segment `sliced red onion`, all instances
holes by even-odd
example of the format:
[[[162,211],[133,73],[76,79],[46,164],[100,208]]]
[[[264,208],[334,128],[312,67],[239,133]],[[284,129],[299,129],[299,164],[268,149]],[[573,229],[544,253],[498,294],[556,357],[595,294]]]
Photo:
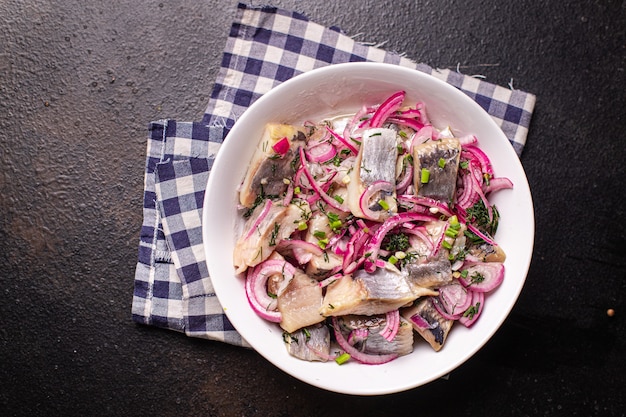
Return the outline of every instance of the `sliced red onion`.
[[[471,173],[463,173],[461,176],[462,182],[462,186],[457,190],[461,193],[457,197],[457,204],[459,207],[466,208],[470,207],[473,203],[475,193],[473,193],[473,182],[471,178]]]
[[[439,201],[429,197],[412,195],[406,194],[402,194],[397,197],[398,201],[403,202],[408,202],[420,205],[428,208],[431,213],[440,213],[450,218],[453,214],[449,207],[447,203]]]
[[[359,328],[352,330],[349,334],[346,341],[352,346],[353,346],[358,343],[362,343],[366,341],[366,340],[369,336],[369,330],[366,328]]]
[[[367,272],[374,272],[376,268],[376,264],[372,261],[377,259],[382,241],[387,233],[388,232],[395,227],[406,222],[417,221],[430,221],[437,220],[433,217],[419,213],[404,212],[406,213],[400,213],[390,217],[377,229],[372,237],[369,241],[364,253],[370,253],[369,259],[365,261],[365,268]]]
[[[290,182],[288,185],[285,195],[283,199],[283,204],[284,206],[288,206],[291,202],[293,198],[294,192],[294,188],[292,183]]]
[[[375,262],[376,267],[381,268],[385,268],[387,262],[382,259],[376,259]]]
[[[497,243],[490,237],[486,234],[481,231],[476,227],[470,223],[466,223],[467,228],[473,233],[475,234],[482,239],[487,243],[494,246],[497,246]]]
[[[504,264],[497,262],[479,262],[463,268],[462,270],[468,272],[466,277],[460,277],[459,280],[462,284],[470,290],[476,292],[489,292],[495,289],[503,282],[505,269]],[[480,274],[483,278],[479,281],[473,278],[475,274]]]
[[[289,140],[285,137],[283,137],[283,138],[276,142],[272,147],[273,151],[282,156],[284,156],[288,151],[290,147]]]
[[[421,144],[429,140],[432,140],[434,133],[434,128],[430,125],[425,125],[424,127],[417,131],[412,140],[411,149],[412,149],[416,146]]]
[[[344,146],[356,155],[357,153],[358,155],[358,149],[350,143],[344,138],[329,127],[327,125],[326,128],[334,138],[341,142]]]
[[[490,161],[486,154],[482,150],[476,146],[472,145],[467,145],[463,147],[464,151],[468,152],[474,156],[481,166],[482,172],[493,176],[493,169]]]
[[[430,252],[434,252],[435,244],[429,234],[425,230],[424,228],[420,227],[419,228],[403,229],[404,232],[410,235],[412,235],[419,239],[426,245]],[[411,242],[413,236],[409,236],[409,241]],[[412,246],[415,246],[415,243],[411,243]]]
[[[281,315],[279,311],[276,311],[277,307],[277,299],[269,296],[267,292],[267,282],[269,277],[275,274],[280,274],[284,276],[284,283],[281,287],[282,291],[293,277],[296,269],[286,261],[271,259],[263,262],[248,271],[245,284],[246,295],[251,306],[258,315],[268,321],[277,322],[281,322]]]
[[[437,327],[437,323],[430,324],[429,322],[420,315],[416,314],[412,316],[411,315],[410,319],[417,327],[424,330],[433,329]]]
[[[408,117],[399,116],[395,117],[391,117],[387,118],[388,122],[403,126],[409,127],[414,130],[417,131],[424,127],[424,124],[419,121]]]
[[[430,124],[430,121],[427,115],[425,105],[423,102],[418,102],[415,107],[416,109],[420,114],[420,119],[426,126],[426,124]]]
[[[458,139],[462,147],[468,145],[476,144],[478,141],[477,137],[474,135],[466,135],[459,138]]]
[[[383,191],[388,193],[392,193],[394,189],[394,185],[387,181],[379,180],[381,181],[376,181],[366,187],[365,191],[361,195],[359,199],[359,207],[362,212],[367,219],[373,220],[377,220],[381,217],[381,212],[376,212],[370,209],[369,206],[371,201],[374,196]]]
[[[465,326],[469,328],[476,322],[482,312],[484,306],[484,302],[485,298],[484,293],[480,292],[471,291],[472,298],[470,307],[466,311],[458,321]],[[468,311],[473,307],[472,312]]]
[[[300,152],[301,163],[303,168],[303,172],[314,190],[319,195],[321,199],[332,207],[343,212],[348,212],[349,210],[346,204],[341,204],[336,200],[328,195],[316,182],[312,175],[307,166],[307,161],[304,150],[301,147]]]
[[[443,229],[436,242],[434,243],[432,251],[430,256],[434,258],[435,257],[437,257],[442,246],[442,244],[446,237],[445,232],[447,229],[449,224],[447,223],[446,223]]]
[[[319,256],[323,256],[323,251],[320,246],[313,243],[298,239],[282,239],[277,245],[276,249],[280,251],[286,249],[291,250],[298,263],[302,265],[310,261],[312,255]]]
[[[326,362],[334,360],[337,358],[337,355],[331,353],[327,353],[323,352],[315,347],[308,341],[306,343],[306,347],[318,357],[321,359]]]
[[[482,189],[482,184],[478,182],[476,178],[472,176],[473,188],[473,190],[479,197],[483,202],[483,203],[486,208],[488,213],[488,216],[490,223],[493,219],[493,210],[491,205],[485,194]]]
[[[413,180],[413,165],[407,162],[405,166],[401,176],[396,182],[396,194],[400,194],[404,193]]]
[[[343,350],[351,356],[351,358],[363,364],[376,365],[387,363],[395,359],[399,356],[395,353],[391,354],[381,354],[383,355],[367,354],[362,352],[351,346],[341,332],[339,323],[336,317],[332,317],[332,321],[336,340]]]
[[[327,142],[322,142],[320,143],[308,148],[307,152],[308,158],[313,162],[320,163],[324,163],[329,161],[334,158],[337,153],[336,149],[331,143]]]
[[[353,137],[356,131],[361,123],[361,119],[374,112],[376,110],[363,105],[361,108],[352,118],[345,126],[343,134],[343,138],[349,138]],[[369,121],[369,118],[366,120]],[[354,152],[355,154],[358,152]]]
[[[388,341],[391,342],[396,336],[399,329],[400,321],[400,317],[399,310],[394,310],[386,313],[386,323],[385,327],[381,330],[380,335]]]
[[[433,300],[433,304],[439,312],[447,318],[455,320],[459,319],[471,304],[471,296],[465,288],[464,286],[457,282],[453,282],[439,288],[439,295]]]
[[[405,96],[405,91],[398,91],[386,99],[376,110],[370,121],[370,128],[377,128],[382,126],[382,125],[389,116],[398,109],[404,100]]]
[[[489,184],[483,188],[485,194],[495,192],[504,189],[513,189],[513,184],[508,178],[502,177],[494,177],[489,180]]]

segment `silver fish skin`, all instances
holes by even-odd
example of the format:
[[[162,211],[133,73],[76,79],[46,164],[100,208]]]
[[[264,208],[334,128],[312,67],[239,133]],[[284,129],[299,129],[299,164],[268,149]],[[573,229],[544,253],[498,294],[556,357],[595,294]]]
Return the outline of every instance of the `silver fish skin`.
[[[461,146],[459,140],[455,138],[443,138],[434,141],[430,140],[422,144],[417,145],[413,148],[414,170],[414,188],[416,195],[428,197],[445,202],[452,202],[455,195],[458,170],[461,150]],[[421,183],[421,173],[423,168],[429,170],[429,179],[427,183]]]
[[[392,129],[380,128],[364,130],[361,144],[360,153],[360,163],[358,167],[360,179],[366,186],[378,181],[386,181],[395,184],[397,155],[397,144],[396,131]]]
[[[325,317],[346,315],[347,314],[368,315],[383,314],[397,309],[415,300],[419,295],[415,293],[407,281],[406,275],[401,272],[378,267],[374,273],[369,273],[363,270],[356,271],[354,275],[348,275],[340,278],[327,287],[320,313]]]
[[[386,324],[386,315],[380,315],[370,316],[348,315],[337,318],[341,330],[344,337],[348,338],[351,331],[358,329],[367,329],[367,336],[364,341],[356,343],[355,347],[365,353],[372,354],[389,354],[394,353],[401,356],[413,352],[413,329],[410,323],[401,316],[399,328],[395,337],[390,342],[380,335]]]
[[[413,306],[401,309],[400,312],[401,316],[409,322],[414,330],[425,340],[426,340],[435,351],[441,350],[450,331],[454,322],[453,320],[449,320],[440,315],[433,305],[431,297],[425,297],[415,302]],[[413,316],[419,316],[414,321]]]
[[[284,339],[288,353],[293,356],[302,360],[311,361],[319,361],[324,362],[328,361],[330,354],[330,332],[328,327],[322,324],[317,324],[296,331],[292,333],[285,332]]]
[[[380,181],[388,182],[392,187],[392,192],[379,192],[367,203],[370,210],[377,214],[372,220],[383,221],[391,215],[398,212],[395,196],[396,167],[398,154],[397,145],[397,134],[395,130],[384,128],[366,129],[363,134],[359,152],[355,160],[353,168],[349,175],[348,192],[348,206],[353,214],[358,217],[366,217],[362,210],[360,200],[361,196],[371,184]],[[384,209],[377,201],[383,200],[387,203],[388,209]]]
[[[428,258],[424,260],[419,260],[407,263],[402,269],[408,273],[408,281],[413,285],[424,288],[435,289],[447,284],[453,280],[451,264],[446,251],[442,251],[438,257],[434,258]]]
[[[286,191],[288,186],[284,180],[292,177],[294,172],[292,163],[296,157],[299,147],[306,144],[306,134],[303,127],[284,124],[267,124],[252,158],[241,187],[239,196],[241,205],[251,208],[259,195],[270,195],[279,196]],[[289,148],[286,154],[280,155],[275,152],[272,147],[283,138],[287,138],[289,142]]]

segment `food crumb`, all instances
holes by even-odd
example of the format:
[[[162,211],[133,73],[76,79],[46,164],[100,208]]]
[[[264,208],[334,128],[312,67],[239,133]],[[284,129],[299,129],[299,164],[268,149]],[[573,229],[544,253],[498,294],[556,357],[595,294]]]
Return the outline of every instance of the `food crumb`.
[[[613,317],[615,313],[614,309],[611,308],[607,310],[607,316],[612,317]]]

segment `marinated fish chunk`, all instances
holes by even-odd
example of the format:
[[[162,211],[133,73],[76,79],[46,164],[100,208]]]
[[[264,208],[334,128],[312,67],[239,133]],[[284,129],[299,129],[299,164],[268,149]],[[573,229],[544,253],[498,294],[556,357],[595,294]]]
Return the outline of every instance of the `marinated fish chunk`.
[[[437,258],[427,258],[426,260],[409,262],[405,265],[403,270],[408,273],[408,280],[410,284],[415,286],[434,289],[449,283],[453,280],[451,267],[451,263],[444,251]]]
[[[397,211],[397,203],[395,197],[396,164],[398,155],[396,131],[391,129],[377,128],[366,130],[363,135],[359,152],[355,161],[353,170],[349,173],[348,194],[348,206],[353,214],[358,217],[379,221],[383,221]],[[371,193],[363,194],[372,189]],[[385,188],[377,191],[378,187]]]
[[[306,273],[310,276],[318,280],[326,278],[330,276],[332,272],[342,266],[343,259],[342,257],[331,252],[326,252],[324,255],[318,256],[313,255],[306,267]]]
[[[506,254],[500,246],[494,245],[484,242],[482,244],[470,246],[468,250],[470,254],[476,257],[484,262],[504,262],[506,258]]]
[[[422,336],[431,346],[435,351],[439,351],[444,344],[448,334],[454,322],[443,317],[433,306],[431,297],[427,297],[417,301],[413,306],[406,308],[400,310],[401,316],[410,322],[414,330]]]
[[[377,268],[374,273],[369,273],[363,270],[359,270],[353,275],[347,275],[328,285],[320,312],[324,317],[350,314],[365,315],[382,314],[394,310],[411,302],[419,296],[414,293],[406,278],[406,276],[398,271],[389,270],[384,268]]]
[[[308,361],[318,361],[327,362],[330,356],[330,332],[327,326],[321,324],[317,324],[296,331],[292,333],[285,332],[284,336],[284,340],[289,354],[297,358]]]
[[[236,243],[233,253],[233,261],[237,273],[243,272],[249,267],[257,265],[269,257],[274,250],[275,245],[283,239],[288,238],[295,230],[303,212],[301,205],[290,204],[286,207],[267,199],[264,204],[257,207],[245,224],[243,233]]]
[[[365,353],[382,355],[394,353],[400,355],[405,355],[413,352],[413,330],[411,324],[401,316],[398,332],[390,342],[380,334],[387,324],[386,319],[386,315],[362,316],[356,315],[348,315],[337,318],[342,334],[348,339],[350,339],[350,333],[356,330],[362,333],[362,336],[358,336],[354,347]]]
[[[283,124],[268,124],[256,149],[241,187],[240,194],[240,203],[246,207],[252,207],[259,196],[278,196],[285,192],[288,186],[286,179],[292,178],[294,171],[292,164],[296,157],[298,148],[305,145],[306,137],[304,128]],[[280,142],[286,139],[287,142]]]
[[[318,313],[323,301],[322,289],[317,281],[311,278],[297,268],[294,277],[282,293],[278,297],[278,309],[282,317],[280,325],[284,330],[291,333],[303,327],[309,326],[323,321],[325,318]]]
[[[455,195],[457,176],[460,158],[461,146],[457,138],[444,138],[439,140],[429,141],[415,146],[413,150],[414,168],[414,187],[416,195],[428,197],[445,202],[453,201]],[[428,174],[422,175],[424,170]],[[427,177],[427,181],[421,181]]]

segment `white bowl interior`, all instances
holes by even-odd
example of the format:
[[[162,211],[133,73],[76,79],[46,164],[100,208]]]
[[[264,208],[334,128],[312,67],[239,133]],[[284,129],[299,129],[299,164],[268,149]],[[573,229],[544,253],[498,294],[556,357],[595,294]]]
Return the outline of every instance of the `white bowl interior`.
[[[255,350],[279,368],[302,381],[327,390],[355,395],[374,395],[398,392],[419,386],[445,375],[467,360],[488,341],[506,318],[517,299],[525,281],[532,254],[534,238],[534,218],[531,194],[521,163],[505,136],[488,114],[467,96],[444,82],[417,71],[389,64],[365,63],[350,63],[330,66],[300,75],[278,86],[256,101],[238,120],[222,146],[212,169],[205,197],[203,220],[203,234],[209,272],[217,295],[230,321]],[[477,135],[481,147],[491,159],[496,175],[508,177],[514,183],[514,189],[500,191],[492,199],[501,213],[501,220],[496,239],[507,254],[505,279],[502,285],[486,297],[484,310],[480,318],[470,330],[458,325],[454,326],[442,350],[436,353],[416,335],[415,349],[413,353],[386,364],[371,366],[350,362],[340,366],[335,363],[306,362],[289,356],[283,343],[281,328],[258,317],[248,305],[244,291],[243,278],[235,275],[232,263],[232,253],[236,237],[234,231],[239,221],[236,210],[237,190],[265,124],[269,122],[294,123],[357,111],[363,104],[377,104],[393,92],[403,89],[408,94],[405,103],[425,102],[427,112],[436,127],[450,126],[457,136],[470,133]]]

